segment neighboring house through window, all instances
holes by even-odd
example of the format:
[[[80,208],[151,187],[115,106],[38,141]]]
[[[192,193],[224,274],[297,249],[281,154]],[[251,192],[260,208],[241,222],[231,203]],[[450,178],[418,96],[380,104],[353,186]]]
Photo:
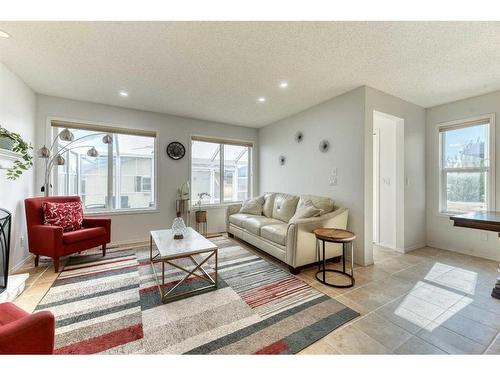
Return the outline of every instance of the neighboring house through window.
[[[202,199],[202,205],[230,203],[242,201],[249,198],[251,193],[251,160],[252,144],[245,142],[238,142],[219,140],[213,140],[202,137],[193,137],[191,144],[191,203],[195,205],[198,200],[198,194],[203,193],[210,194]]]
[[[154,188],[155,172],[156,134],[152,132],[137,130],[129,130],[76,124],[71,127],[75,140],[85,137],[80,141],[75,141],[73,150],[62,154],[66,161],[64,166],[54,167],[58,169],[54,176],[56,189],[55,194],[62,195],[79,195],[82,199],[85,211],[117,211],[125,209],[150,209],[156,207],[156,193]],[[102,133],[109,134],[113,137],[113,142],[109,144],[101,143]],[[87,151],[90,146],[94,146],[100,154],[96,157],[87,157]],[[54,121],[53,126],[54,136],[67,126],[67,122],[60,126]],[[67,143],[62,143],[57,147],[62,147]]]
[[[440,159],[440,212],[448,214],[490,210],[494,209],[494,116],[490,115],[478,118],[439,124]]]

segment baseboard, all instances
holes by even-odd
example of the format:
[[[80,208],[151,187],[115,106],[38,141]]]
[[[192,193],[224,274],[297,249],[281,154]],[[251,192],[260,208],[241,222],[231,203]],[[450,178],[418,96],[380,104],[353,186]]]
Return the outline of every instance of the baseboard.
[[[414,245],[403,248],[399,248],[396,250],[403,253],[407,253],[427,246],[427,244],[425,243],[421,243]]]
[[[495,257],[488,254],[484,254],[473,251],[462,249],[452,248],[448,246],[432,242],[428,242],[427,246],[435,248],[449,251],[480,258],[500,262],[500,256]]]
[[[27,257],[20,261],[15,265],[9,269],[9,274],[12,274],[19,270],[22,266],[31,260],[32,260],[32,256],[30,252]]]

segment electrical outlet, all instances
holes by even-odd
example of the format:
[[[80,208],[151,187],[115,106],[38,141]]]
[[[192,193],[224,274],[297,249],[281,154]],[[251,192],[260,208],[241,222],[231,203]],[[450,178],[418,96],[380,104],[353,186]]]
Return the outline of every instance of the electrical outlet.
[[[330,178],[329,185],[332,186],[336,186],[338,182],[337,173],[337,168],[334,168],[332,171]]]

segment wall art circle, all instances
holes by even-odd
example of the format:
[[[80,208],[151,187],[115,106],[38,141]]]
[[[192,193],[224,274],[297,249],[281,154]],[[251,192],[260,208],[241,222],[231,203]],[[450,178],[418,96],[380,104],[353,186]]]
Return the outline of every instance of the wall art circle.
[[[330,148],[330,144],[328,140],[322,140],[319,144],[319,149],[322,153],[326,153],[329,149]]]
[[[173,142],[169,143],[166,150],[169,157],[174,160],[179,160],[183,158],[185,154],[185,147],[179,142]]]
[[[295,134],[294,138],[297,143],[303,142],[302,141],[304,136],[302,132],[300,131],[299,131]]]

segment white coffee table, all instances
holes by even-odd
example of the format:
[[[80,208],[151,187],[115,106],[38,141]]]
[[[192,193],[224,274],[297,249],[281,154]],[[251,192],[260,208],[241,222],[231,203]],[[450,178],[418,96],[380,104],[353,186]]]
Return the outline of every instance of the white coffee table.
[[[190,227],[187,227],[183,239],[176,240],[171,229],[150,231],[150,259],[154,274],[159,288],[161,299],[163,303],[170,302],[185,297],[203,292],[217,289],[218,267],[218,249],[216,245]],[[186,275],[173,286],[169,289],[165,287],[165,264],[169,265],[186,273]],[[173,293],[175,289],[185,282],[191,276],[207,281],[209,285],[204,286],[184,292]],[[215,272],[213,277],[202,267],[211,257],[215,257]],[[175,259],[189,259],[193,264],[194,268],[190,269],[172,262]],[[162,263],[161,281],[159,278],[155,268],[155,263]],[[196,261],[194,255],[206,255],[200,262]],[[158,252],[153,257],[153,242]],[[196,273],[199,270],[201,274]]]

